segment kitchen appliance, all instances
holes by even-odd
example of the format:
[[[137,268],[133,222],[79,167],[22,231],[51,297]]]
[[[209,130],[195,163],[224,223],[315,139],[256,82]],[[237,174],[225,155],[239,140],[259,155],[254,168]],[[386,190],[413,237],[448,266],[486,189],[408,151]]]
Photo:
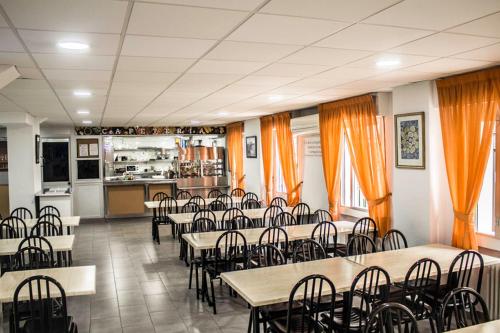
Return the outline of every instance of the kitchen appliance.
[[[126,168],[126,172],[136,172],[138,171],[138,167],[135,165],[127,165]]]

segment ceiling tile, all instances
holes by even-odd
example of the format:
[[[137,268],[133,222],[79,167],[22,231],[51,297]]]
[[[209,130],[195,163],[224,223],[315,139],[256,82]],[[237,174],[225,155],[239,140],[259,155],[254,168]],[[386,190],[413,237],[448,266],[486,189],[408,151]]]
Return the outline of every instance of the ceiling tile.
[[[44,69],[43,71],[46,76],[48,80],[58,80],[93,81],[110,81],[111,71],[82,70],[74,70],[52,69]]]
[[[0,2],[15,26],[18,28],[42,30],[83,32],[116,33],[120,33],[121,31],[126,12],[127,2],[94,0],[72,0],[70,5],[66,0],[46,0],[42,1],[22,0],[1,0]]]
[[[19,30],[21,37],[29,49],[33,53],[63,53],[76,54],[99,55],[109,55],[114,56],[118,47],[119,39],[120,35],[108,34],[76,33],[70,32],[35,31],[28,30]],[[83,42],[89,44],[90,49],[83,51],[79,51],[65,50],[58,47],[57,44],[62,41],[74,41]]]
[[[419,38],[423,37],[432,33],[431,31],[392,27],[372,25],[362,24],[357,24],[341,31],[315,44],[315,46],[331,47],[336,48],[364,50],[377,51],[382,51]]]
[[[23,79],[31,79],[40,80],[44,79],[41,72],[38,69],[30,67],[17,67],[17,69]]]
[[[390,51],[393,52],[411,54],[433,56],[447,56],[478,48],[498,42],[498,40],[490,38],[465,35],[448,33],[439,33],[407,44],[393,49]]]
[[[300,64],[275,63],[270,65],[254,74],[257,75],[280,76],[302,77],[309,76],[326,70],[330,68],[329,66],[316,65]]]
[[[2,95],[0,95],[0,112],[25,112],[25,110]]]
[[[188,72],[191,73],[211,73],[234,74],[248,74],[257,70],[265,66],[267,64],[264,62],[234,61],[207,60],[206,60],[201,60],[191,68]]]
[[[404,70],[398,70],[386,73],[385,73],[371,77],[369,78],[378,81],[399,82],[402,84],[413,82],[417,82],[425,80],[429,80],[437,78],[439,74],[431,73],[423,73],[414,71]]]
[[[124,82],[135,83],[133,82],[142,83],[154,83],[163,84],[165,88],[176,79],[179,75],[178,73],[148,72],[126,71],[119,71],[115,73],[114,82]]]
[[[334,49],[321,47],[308,47],[280,60],[281,63],[308,64],[332,66],[339,66],[367,56],[373,53],[369,51]]]
[[[262,9],[261,12],[273,14],[328,19],[352,22],[357,21],[381,10],[399,1],[397,0],[381,0],[377,1],[367,0],[352,0],[348,1],[330,0],[316,0],[312,1],[294,0],[273,0]]]
[[[379,72],[386,72],[388,71],[415,65],[426,62],[431,61],[436,59],[436,57],[432,57],[416,55],[412,55],[391,53],[379,53],[374,55],[349,64],[348,66],[352,67],[373,68],[379,70]],[[390,63],[386,65],[381,64],[383,62]],[[390,64],[392,62],[394,64]]]
[[[239,0],[149,0],[149,2],[172,4],[191,6],[211,8],[229,9],[236,10],[250,11],[256,8],[264,0],[247,0],[243,1]]]
[[[274,76],[254,75],[250,75],[238,81],[238,84],[246,84],[256,86],[268,87],[270,89],[296,81],[300,79],[300,77],[288,77]]]
[[[461,71],[479,69],[477,68],[486,67],[493,63],[483,61],[467,60],[461,59],[443,58],[438,60],[415,66],[407,68],[408,70],[415,71],[430,73],[453,73]]]
[[[68,69],[91,70],[112,70],[115,58],[115,56],[96,56],[92,55],[70,54],[36,54],[32,54],[40,67],[40,68],[49,69]]]
[[[0,28],[7,28],[9,27],[7,23],[4,19],[3,16],[0,15]]]
[[[364,68],[344,67],[340,67],[322,73],[317,75],[312,79],[321,79],[328,80],[329,84],[328,88],[341,84],[370,77],[371,76],[381,73],[385,71],[375,68]]]
[[[363,93],[370,92],[386,91],[392,87],[399,85],[401,84],[397,82],[392,82],[372,80],[358,80],[360,81],[355,81],[344,84],[339,86],[339,88],[351,89],[358,90],[359,94]]]
[[[500,2],[496,0],[482,0],[478,1],[462,0],[442,0],[438,1],[432,0],[405,0],[365,20],[364,22],[384,25],[389,23],[393,26],[409,27],[436,30],[442,30],[477,18],[500,10]]]
[[[347,26],[347,23],[336,22],[323,20],[284,16],[261,14],[256,14],[247,21],[228,37],[228,40],[285,44],[306,45],[325,37]]]
[[[187,69],[195,60],[193,59],[171,58],[138,57],[120,56],[117,69],[127,71],[137,71],[160,72],[181,73]]]
[[[241,77],[241,75],[235,74],[210,74],[188,73],[183,76],[178,80],[170,87],[169,87],[168,91],[173,92],[185,92],[202,93],[207,94],[215,91],[227,85]]]
[[[0,64],[3,64],[14,65],[18,67],[33,67],[35,66],[28,54],[24,53],[4,52],[0,52]]]
[[[500,38],[500,13],[497,13],[459,26],[449,30],[449,31],[453,32],[469,34],[492,37]]]
[[[468,59],[474,60],[491,61],[500,62],[500,43],[478,49],[471,51],[458,54],[453,56],[453,58]]]
[[[90,90],[94,96],[102,96],[106,95],[109,84],[109,81],[100,81],[78,80],[70,80],[64,79],[60,80],[50,79],[51,84],[58,93],[60,95],[64,95],[73,96],[73,90]]]
[[[261,61],[268,62],[275,61],[301,48],[300,46],[294,45],[275,44],[263,43],[240,42],[228,41],[223,41],[206,56],[206,59],[233,60],[252,61]]]
[[[127,35],[124,42],[122,50],[122,55],[135,56],[167,57],[178,58],[197,58],[204,54],[215,42],[214,40],[188,39],[142,36],[135,36]]]
[[[220,39],[237,25],[247,14],[246,12],[194,7],[174,6],[144,3],[135,3],[127,31],[128,34],[163,36],[189,38],[212,39]]]
[[[0,28],[0,51],[11,52],[24,52],[24,50],[21,44],[9,28]]]

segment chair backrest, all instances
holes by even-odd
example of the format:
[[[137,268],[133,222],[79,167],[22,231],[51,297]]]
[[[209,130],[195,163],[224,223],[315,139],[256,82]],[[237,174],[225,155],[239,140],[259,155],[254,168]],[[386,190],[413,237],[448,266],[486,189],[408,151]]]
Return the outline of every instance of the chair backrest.
[[[243,210],[244,209],[256,209],[261,208],[261,206],[260,202],[254,199],[250,198],[242,202],[241,206]],[[248,192],[247,194],[249,194]]]
[[[292,211],[292,215],[296,217],[298,224],[309,224],[310,222],[310,207],[305,203],[300,202],[302,203],[299,203],[294,207]]]
[[[242,215],[239,215],[234,217],[231,221],[231,229],[234,230],[248,229],[255,228],[255,224],[254,224],[253,220],[246,216]]]
[[[367,333],[375,332],[382,333],[417,333],[419,332],[416,318],[410,310],[405,306],[401,304],[393,302],[384,303],[376,307],[370,314],[367,320],[367,324],[364,332]]]
[[[307,239],[302,241],[296,246],[294,250],[292,259],[293,263],[302,262],[312,261],[316,260],[325,259],[326,257],[326,253],[324,249],[320,243],[312,239]]]
[[[392,229],[387,231],[387,233],[383,236],[382,243],[382,251],[385,251],[396,250],[404,248],[408,248],[407,240],[406,239],[404,235],[401,231],[394,229]]]
[[[289,248],[288,237],[286,230],[279,226],[270,226],[263,231],[259,238],[259,245],[268,244],[274,245],[276,247],[283,253],[285,257],[287,257]]]
[[[333,217],[332,216],[329,211],[322,209],[317,209],[313,214],[312,223],[319,223],[325,221],[334,221]]]
[[[11,226],[7,224],[0,223],[0,239],[9,239],[18,238],[17,234],[14,228]]]
[[[11,212],[10,216],[12,216],[20,218],[24,220],[27,219],[32,219],[33,217],[33,216],[32,212],[28,209],[24,207],[18,207]]]
[[[471,250],[465,250],[458,255],[451,263],[447,280],[447,288],[450,290],[461,287],[470,287],[475,289],[476,291],[481,292],[482,279],[484,268],[484,261],[482,256],[479,252]],[[477,270],[477,282],[476,286],[470,285],[475,281],[472,279],[473,273],[472,272]]]
[[[153,195],[152,201],[160,201],[170,196],[167,193],[163,192],[158,192]]]
[[[372,218],[368,217],[363,217],[365,218],[360,218],[355,224],[353,228],[352,235],[356,234],[360,234],[365,235],[370,237],[370,234],[372,234],[371,238],[375,244],[376,242],[378,231],[377,226],[375,222]]]
[[[2,220],[1,224],[7,225],[11,227],[15,232],[17,236],[16,238],[23,238],[28,236],[27,229],[26,225],[22,219],[17,217],[11,216],[8,217]]]
[[[26,247],[33,247],[42,249],[48,255],[50,260],[54,263],[54,254],[53,249],[51,244],[47,239],[42,236],[30,236],[26,238],[25,238],[19,243],[18,247],[18,251],[21,250]]]
[[[441,270],[439,264],[435,261],[429,258],[425,258],[417,261],[411,266],[406,275],[403,285],[403,290],[400,302],[401,303],[409,307],[414,315],[419,319],[424,319],[430,316],[428,305],[430,304],[433,310],[436,308],[436,302],[438,295],[441,278]]]
[[[192,196],[189,200],[189,202],[193,202],[200,206],[201,207],[205,207],[205,202],[204,198],[198,195],[194,195],[196,196]]]
[[[46,333],[53,332],[70,332],[71,321],[67,314],[66,294],[60,283],[51,277],[38,275],[27,278],[18,285],[14,293],[13,302],[13,326],[15,332],[20,332],[27,316],[31,320],[27,321],[32,332]],[[28,296],[27,301],[23,296]]]
[[[217,227],[216,228],[216,223],[212,220],[208,218],[202,217],[201,217],[194,220],[191,226],[191,232],[196,233],[207,232],[216,231]]]
[[[388,296],[388,291],[387,289],[390,284],[390,278],[388,273],[383,268],[376,266],[372,266],[364,269],[355,277],[352,283],[348,300],[346,305],[346,310],[351,315],[351,313],[359,315],[359,320],[351,321],[353,317],[349,314],[343,324],[345,328],[349,328],[354,331],[362,331],[366,325],[368,317],[376,305],[387,302]],[[356,308],[355,312],[352,308]]]
[[[241,202],[243,203],[250,199],[257,201],[258,201],[258,197],[255,193],[251,192],[246,192],[244,196],[242,197]]]
[[[31,230],[30,235],[31,236],[59,236],[61,235],[59,227],[54,224],[53,222],[47,221],[40,221],[35,224]]]
[[[39,214],[37,215],[41,216],[47,214],[51,214],[56,215],[60,217],[61,215],[57,207],[51,205],[47,205],[40,209]]]
[[[40,222],[49,222],[53,224],[57,227],[59,231],[59,235],[63,235],[63,228],[62,221],[60,217],[54,214],[44,214],[39,217],[37,221],[37,225]],[[49,235],[52,236],[57,236],[55,235]]]
[[[232,197],[226,194],[222,194],[218,196],[217,199],[218,200],[222,201],[226,206],[227,210],[228,209],[232,207],[233,207],[233,202]]]
[[[236,188],[232,190],[230,196],[233,197],[243,197],[245,195],[245,191],[243,189],[239,188]]]
[[[326,307],[329,313],[327,327],[332,327],[333,314],[336,290],[334,284],[325,276],[317,274],[313,274],[305,277],[298,281],[291,291],[289,298],[288,307],[286,329],[286,333],[295,332],[300,332],[304,333],[315,332],[324,332],[320,323],[320,314],[325,312]]]
[[[182,190],[180,191],[178,191],[176,195],[176,200],[187,200],[191,198],[192,197],[190,193],[188,191]]]
[[[193,213],[197,212],[201,209],[199,205],[194,202],[188,202],[182,207],[181,212],[182,213]]]
[[[237,216],[244,215],[242,211],[238,208],[234,207],[230,208],[228,208],[224,213],[222,217],[222,222],[230,222],[233,218]]]
[[[216,189],[214,189],[210,191],[209,192],[207,197],[210,198],[217,198],[219,196],[223,194],[220,190]]]
[[[356,234],[351,237],[347,243],[346,248],[346,254],[347,256],[367,254],[376,252],[376,246],[372,239],[365,235],[360,234]]]
[[[273,221],[273,225],[276,226],[286,226],[297,225],[297,221],[294,216],[290,213],[286,212],[281,212],[283,213],[278,214]]]
[[[439,331],[443,332],[479,324],[490,321],[489,311],[485,302],[481,295],[472,288],[463,287],[454,289],[447,294],[444,298],[439,317],[441,326]]]
[[[264,226],[272,226],[274,220],[277,215],[283,212],[283,210],[281,207],[277,206],[269,206],[265,211],[263,217],[263,221],[262,221]]]
[[[270,203],[270,206],[279,206],[283,208],[288,206],[287,202],[284,198],[278,197],[276,197],[272,199]]]
[[[215,257],[215,271],[216,275],[221,272],[233,271],[237,269],[238,264],[242,264],[244,269],[246,269],[246,265],[248,261],[247,242],[243,234],[236,230],[230,230],[224,232],[217,240],[215,249],[217,249]]]
[[[282,252],[275,246],[271,244],[263,244],[254,248],[249,255],[247,267],[248,269],[264,267],[281,265],[286,264],[286,259]]]
[[[214,212],[208,209],[201,209],[195,213],[193,217],[193,221],[194,221],[200,218],[206,218],[212,220],[215,224],[217,220]]]
[[[158,210],[158,219],[162,221],[167,221],[168,215],[170,214],[174,214],[178,213],[178,207],[176,199],[172,197],[167,197],[163,199],[160,202]]]
[[[322,221],[314,227],[313,232],[312,230],[311,238],[316,240],[322,245],[325,250],[328,256],[329,255],[335,256],[337,248],[337,229],[334,223],[330,221]]]
[[[217,199],[213,201],[208,205],[208,209],[212,211],[225,211],[227,208],[227,206],[220,200]]]
[[[29,270],[34,269],[49,268],[55,266],[48,253],[42,249],[38,247],[32,246],[28,246],[22,248],[17,251],[14,257],[15,262],[14,265],[14,270]]]

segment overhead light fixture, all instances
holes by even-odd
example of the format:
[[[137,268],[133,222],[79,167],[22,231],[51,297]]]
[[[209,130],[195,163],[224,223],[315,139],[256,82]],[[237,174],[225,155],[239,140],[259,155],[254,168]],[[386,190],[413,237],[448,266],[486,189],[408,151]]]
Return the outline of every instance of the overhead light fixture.
[[[384,60],[380,60],[376,62],[377,67],[392,67],[400,65],[400,60],[396,59],[388,59]]]
[[[57,44],[58,46],[59,47],[63,49],[74,50],[85,50],[89,49],[89,44],[81,42],[73,41],[62,41]]]
[[[77,114],[82,115],[87,115],[91,112],[88,110],[79,110],[78,109]]]
[[[201,122],[197,120],[191,120],[191,124],[200,124]]]
[[[268,97],[269,101],[275,102],[283,100],[283,96],[281,95],[272,95]]]
[[[87,125],[92,124],[92,121],[90,120],[83,120],[82,123],[83,124]]]
[[[226,116],[230,113],[226,112],[220,112],[216,114],[219,116]]]
[[[88,97],[92,96],[92,92],[87,90],[75,90],[74,92],[73,90],[73,95],[79,97]]]

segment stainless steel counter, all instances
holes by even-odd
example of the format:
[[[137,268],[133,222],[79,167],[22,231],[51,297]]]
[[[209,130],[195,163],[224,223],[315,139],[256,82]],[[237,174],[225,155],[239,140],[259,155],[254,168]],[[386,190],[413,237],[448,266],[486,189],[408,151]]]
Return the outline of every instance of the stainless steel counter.
[[[128,180],[105,180],[104,183],[105,186],[117,186],[122,185],[141,184],[173,184],[177,183],[177,179],[162,179],[142,178],[138,178],[140,179]]]

